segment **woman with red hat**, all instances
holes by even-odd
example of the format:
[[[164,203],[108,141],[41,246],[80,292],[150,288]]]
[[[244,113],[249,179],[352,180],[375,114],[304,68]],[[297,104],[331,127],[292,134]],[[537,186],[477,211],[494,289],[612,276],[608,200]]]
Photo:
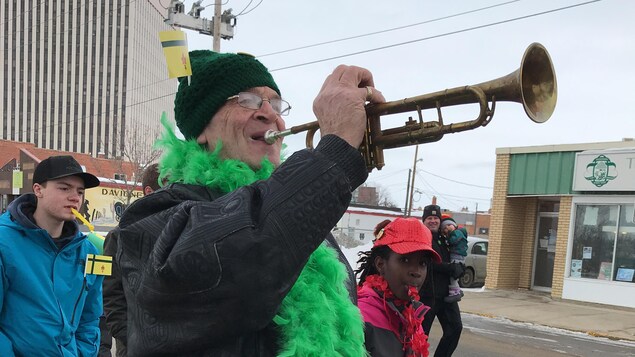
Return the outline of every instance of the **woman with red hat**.
[[[360,253],[359,268],[355,273],[359,275],[358,298],[358,305],[365,323],[365,344],[370,357],[385,357],[405,356],[424,357],[428,356],[428,341],[421,325],[424,315],[429,308],[419,301],[418,292],[427,277],[427,266],[433,262],[439,263],[441,259],[432,248],[432,236],[430,231],[418,218],[398,218],[393,221],[386,220],[378,224],[375,229],[375,238],[372,250]]]

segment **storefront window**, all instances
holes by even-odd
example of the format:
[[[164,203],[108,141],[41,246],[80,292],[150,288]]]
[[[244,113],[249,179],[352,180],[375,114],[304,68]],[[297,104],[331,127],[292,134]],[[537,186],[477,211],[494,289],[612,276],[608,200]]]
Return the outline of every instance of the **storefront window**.
[[[571,277],[630,282],[634,282],[633,274],[635,270],[635,223],[633,223],[633,205],[577,205],[576,209],[571,267]]]
[[[635,207],[632,205],[622,205],[620,208],[620,217],[616,245],[615,267],[613,280],[619,281],[634,282],[635,262],[635,225],[634,221],[635,217]]]

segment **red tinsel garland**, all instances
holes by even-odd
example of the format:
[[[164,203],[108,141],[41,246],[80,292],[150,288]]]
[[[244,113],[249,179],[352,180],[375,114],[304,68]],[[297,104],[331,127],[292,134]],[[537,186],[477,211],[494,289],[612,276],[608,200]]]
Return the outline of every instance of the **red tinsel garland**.
[[[398,334],[397,336],[400,341],[408,352],[407,356],[424,357],[429,357],[429,348],[428,337],[423,331],[421,325],[423,318],[416,318],[415,311],[412,302],[420,299],[416,288],[411,286],[409,289],[408,294],[411,300],[407,302],[396,297],[390,289],[386,280],[379,275],[371,275],[366,277],[363,286],[372,288],[382,296],[384,300],[385,305],[386,301],[392,301],[398,307],[404,307],[401,312],[405,319],[405,326],[403,326],[403,339]]]

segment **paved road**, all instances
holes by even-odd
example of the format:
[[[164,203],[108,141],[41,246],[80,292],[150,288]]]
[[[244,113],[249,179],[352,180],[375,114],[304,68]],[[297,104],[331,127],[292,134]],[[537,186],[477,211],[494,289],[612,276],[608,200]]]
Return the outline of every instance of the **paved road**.
[[[490,318],[469,314],[462,314],[464,328],[459,346],[453,355],[459,357],[552,357],[575,356],[585,357],[589,356],[600,357],[635,357],[635,342],[623,341],[614,341],[604,338],[595,337],[580,333],[525,323],[514,322],[500,318]],[[430,336],[430,356],[433,356],[435,348],[441,335],[441,327],[435,319]],[[114,356],[116,350],[113,343],[112,355]]]
[[[462,314],[464,328],[459,347],[454,355],[464,357],[502,357],[507,356],[522,357],[589,356],[613,356],[618,357],[635,356],[635,343],[626,341],[613,341],[605,338],[593,337],[585,334],[524,323],[519,323],[499,318],[490,318],[467,314]],[[440,325],[435,321],[430,335],[431,351],[431,356],[441,335]]]

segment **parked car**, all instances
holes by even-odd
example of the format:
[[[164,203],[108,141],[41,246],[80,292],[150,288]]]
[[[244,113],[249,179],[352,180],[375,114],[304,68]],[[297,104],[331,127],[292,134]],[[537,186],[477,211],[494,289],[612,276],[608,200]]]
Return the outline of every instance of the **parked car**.
[[[466,269],[465,273],[459,281],[459,285],[463,288],[468,288],[478,284],[484,284],[486,276],[486,265],[488,246],[488,240],[483,238],[468,236],[468,253],[465,260]]]

